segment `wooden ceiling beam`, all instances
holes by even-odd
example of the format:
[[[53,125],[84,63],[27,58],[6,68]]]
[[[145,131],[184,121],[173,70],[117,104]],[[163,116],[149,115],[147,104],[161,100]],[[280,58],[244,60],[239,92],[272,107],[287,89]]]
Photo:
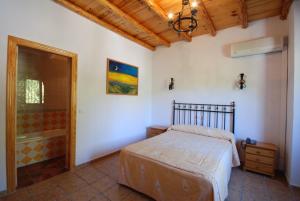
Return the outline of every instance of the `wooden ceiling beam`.
[[[248,17],[247,6],[245,0],[237,0],[239,1],[240,9],[240,16],[241,24],[242,28],[247,28],[248,26]]]
[[[165,11],[156,3],[152,0],[140,0],[138,1],[145,5],[153,12],[157,15],[167,24],[169,20],[167,15]],[[181,33],[181,34],[185,39],[186,40],[189,42],[193,41],[192,40],[192,37],[190,36],[186,33]]]
[[[170,42],[164,39],[157,34],[150,30],[146,27],[141,24],[132,17],[131,16],[127,14],[119,8],[107,0],[98,0],[98,1],[100,4],[108,9],[112,10],[111,11],[127,21],[136,27],[140,30],[146,33],[147,33],[153,37],[157,40],[164,45],[168,47],[170,47]]]
[[[287,19],[287,18],[291,4],[292,4],[293,0],[282,0],[282,6],[281,10],[280,19],[283,20]]]
[[[126,38],[143,46],[153,51],[155,50],[155,47],[152,46],[147,43],[143,42],[145,41],[140,40],[126,32],[113,25],[108,23],[105,21],[100,19],[96,16],[90,13],[76,5],[66,0],[56,0],[54,1],[74,12],[100,25],[105,27],[110,30],[121,35]]]
[[[207,25],[209,29],[209,31],[212,36],[216,36],[216,32],[217,32],[214,24],[213,21],[210,16],[207,10],[205,5],[204,5],[203,1],[201,1],[199,7],[200,5],[200,10],[202,11],[203,15],[206,20]]]

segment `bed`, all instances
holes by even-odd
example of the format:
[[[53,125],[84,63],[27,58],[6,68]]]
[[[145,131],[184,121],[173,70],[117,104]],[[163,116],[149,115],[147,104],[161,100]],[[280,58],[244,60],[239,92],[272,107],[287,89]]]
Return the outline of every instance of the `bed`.
[[[173,108],[173,125],[164,133],[160,135],[128,146],[121,151],[120,156],[120,172],[119,183],[127,186],[145,194],[153,198],[158,201],[183,201],[187,200],[192,201],[221,201],[225,200],[228,195],[228,184],[231,172],[231,168],[240,165],[238,154],[236,149],[234,136],[232,132],[234,129],[234,104],[224,105],[177,103],[174,101]]]

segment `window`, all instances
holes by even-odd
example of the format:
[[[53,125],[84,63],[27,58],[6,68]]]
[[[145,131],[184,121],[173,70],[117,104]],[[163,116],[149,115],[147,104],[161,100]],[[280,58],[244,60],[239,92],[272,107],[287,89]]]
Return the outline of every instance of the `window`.
[[[28,104],[43,104],[44,102],[44,84],[43,82],[38,80],[26,79],[26,84],[25,82],[26,88],[26,98],[25,103]]]

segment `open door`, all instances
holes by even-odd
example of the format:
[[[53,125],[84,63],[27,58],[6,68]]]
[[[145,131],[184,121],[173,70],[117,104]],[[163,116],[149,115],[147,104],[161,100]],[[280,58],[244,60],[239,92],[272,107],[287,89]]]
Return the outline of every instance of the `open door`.
[[[17,186],[17,167],[20,166],[21,160],[17,159],[18,153],[26,154],[31,150],[41,150],[40,146],[50,148],[50,145],[40,145],[35,149],[28,145],[36,139],[40,143],[44,136],[47,141],[54,136],[56,140],[58,136],[65,142],[63,151],[65,164],[65,169],[71,170],[75,165],[76,116],[76,90],[77,54],[45,45],[11,36],[8,36],[7,87],[6,122],[7,184],[7,188],[8,192],[14,192]],[[53,87],[57,81],[52,79],[58,77],[57,75],[65,71],[69,77],[63,80],[65,85],[68,89],[67,95],[60,91],[64,99],[59,102],[66,102],[65,108],[54,109],[53,104],[44,104],[50,96],[53,99],[57,98],[52,91],[58,91],[61,86],[57,86],[57,89],[51,91],[47,89]],[[45,157],[50,158],[59,152],[55,151],[48,154],[40,154],[36,157],[31,157],[26,156],[22,162],[26,165],[29,161],[34,162],[33,160],[40,162]],[[67,65],[66,70],[61,70],[60,65],[63,64]],[[18,150],[18,146],[24,146],[24,144],[29,147],[23,147],[23,151]],[[44,120],[45,116],[48,118],[53,115],[53,119]],[[51,80],[45,77],[52,74]],[[56,74],[53,73],[54,69],[59,69]],[[28,66],[28,69],[22,66]],[[50,66],[48,62],[52,62]],[[45,82],[49,83],[46,86]],[[33,120],[30,120],[31,115]],[[56,142],[51,144],[57,144]]]

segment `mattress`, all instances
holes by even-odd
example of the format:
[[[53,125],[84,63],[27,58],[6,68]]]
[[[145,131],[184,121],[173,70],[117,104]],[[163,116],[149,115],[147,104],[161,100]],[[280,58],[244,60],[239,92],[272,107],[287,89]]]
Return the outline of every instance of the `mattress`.
[[[119,183],[128,186],[153,198],[159,201],[182,201],[186,200],[193,201],[207,200],[218,201],[224,201],[228,195],[228,184],[230,177],[232,167],[240,164],[236,148],[233,134],[229,132],[219,130],[193,126],[172,126],[167,132],[158,136],[128,146],[121,151],[120,156],[120,174]]]

